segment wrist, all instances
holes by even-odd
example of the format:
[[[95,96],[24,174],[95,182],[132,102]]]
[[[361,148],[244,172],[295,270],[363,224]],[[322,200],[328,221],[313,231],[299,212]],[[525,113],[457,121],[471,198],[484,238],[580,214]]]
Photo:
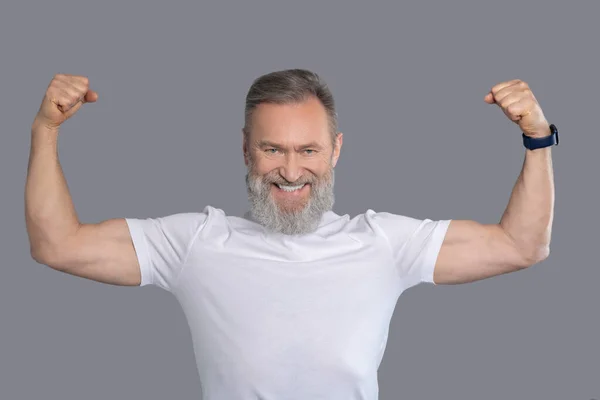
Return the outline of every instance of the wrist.
[[[53,124],[48,122],[43,119],[36,116],[31,126],[32,132],[42,132],[49,133],[58,134],[59,128],[59,126]]]
[[[31,127],[31,134],[32,146],[45,145],[56,145],[57,141],[58,141],[59,127],[54,127],[36,119],[33,123]]]
[[[547,147],[539,148],[531,150],[526,148],[526,155],[532,155],[536,157],[546,157],[550,155],[553,146],[549,146]]]
[[[524,131],[522,134],[523,143],[526,148],[531,151],[534,151],[549,147],[554,145],[558,145],[559,139],[558,130],[554,124],[550,124],[547,129],[536,130],[536,132],[531,132],[527,134]]]
[[[548,125],[548,127],[538,132],[538,131],[532,134],[525,134],[528,136],[532,138],[539,138],[546,137],[552,135],[552,131],[550,127],[550,125]]]

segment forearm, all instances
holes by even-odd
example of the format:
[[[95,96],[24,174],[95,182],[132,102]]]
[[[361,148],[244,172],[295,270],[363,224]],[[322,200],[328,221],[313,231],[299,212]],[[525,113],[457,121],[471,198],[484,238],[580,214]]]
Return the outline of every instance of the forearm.
[[[64,240],[75,232],[79,226],[79,222],[58,157],[58,133],[42,126],[37,125],[34,121],[31,132],[31,145],[25,192],[25,202],[26,226],[29,237],[31,254],[37,260],[52,257],[52,253]]]
[[[530,260],[536,262],[543,259],[548,255],[550,242],[554,208],[554,183],[551,153],[552,147],[531,150],[527,149],[522,170],[513,189],[508,205],[501,219],[500,224],[522,251],[525,257]]]

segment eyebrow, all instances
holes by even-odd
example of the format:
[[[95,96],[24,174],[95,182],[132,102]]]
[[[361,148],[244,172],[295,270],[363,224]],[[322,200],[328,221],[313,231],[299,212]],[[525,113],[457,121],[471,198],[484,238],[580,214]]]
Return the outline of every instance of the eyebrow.
[[[260,140],[256,142],[256,146],[260,148],[268,147],[283,148],[285,147],[277,143],[266,140]],[[311,148],[322,149],[322,146],[318,143],[314,141],[313,141],[298,147],[301,149]]]

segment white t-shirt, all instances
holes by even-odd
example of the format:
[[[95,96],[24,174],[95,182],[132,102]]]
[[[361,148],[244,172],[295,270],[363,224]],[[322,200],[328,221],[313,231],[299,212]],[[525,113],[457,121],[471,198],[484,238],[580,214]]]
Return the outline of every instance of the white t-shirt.
[[[433,269],[450,221],[419,219],[370,210],[353,218],[330,211],[325,213],[317,230],[305,236],[289,236],[270,232],[249,218],[247,213],[242,217],[228,216],[220,209],[208,206],[201,212],[181,213],[159,218],[126,218],[141,268],[142,286],[151,284],[173,293],[181,306],[189,325],[204,400],[374,400],[378,398],[377,373],[387,341],[389,324],[398,298],[403,291],[422,282],[433,283]]]

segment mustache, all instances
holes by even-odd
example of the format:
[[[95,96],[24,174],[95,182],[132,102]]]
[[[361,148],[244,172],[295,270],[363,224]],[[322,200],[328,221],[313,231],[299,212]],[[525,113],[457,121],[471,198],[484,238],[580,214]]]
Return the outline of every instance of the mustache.
[[[272,176],[266,176],[263,178],[263,182],[268,184],[272,183],[281,185],[285,185],[294,186],[302,184],[311,184],[319,180],[315,177],[304,177],[297,180],[293,182],[288,181],[284,179],[280,179],[280,177]]]
[[[268,184],[273,183],[279,185],[297,186],[298,185],[305,184],[309,184],[314,182],[311,180],[307,181],[296,181],[292,182],[284,181],[266,181],[264,182]]]

